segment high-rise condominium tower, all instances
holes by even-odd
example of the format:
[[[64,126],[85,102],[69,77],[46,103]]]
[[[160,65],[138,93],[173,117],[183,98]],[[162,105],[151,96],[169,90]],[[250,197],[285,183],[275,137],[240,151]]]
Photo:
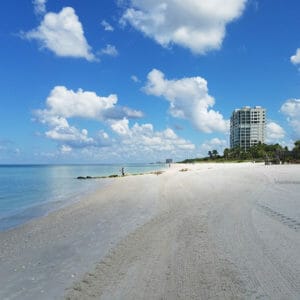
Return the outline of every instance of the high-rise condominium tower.
[[[255,106],[254,108],[250,108],[248,105],[240,109],[236,109],[232,114],[230,121],[230,147],[233,148],[239,146],[242,150],[246,151],[252,146],[259,143],[259,142],[264,143],[265,141],[266,113],[265,109],[259,106]]]

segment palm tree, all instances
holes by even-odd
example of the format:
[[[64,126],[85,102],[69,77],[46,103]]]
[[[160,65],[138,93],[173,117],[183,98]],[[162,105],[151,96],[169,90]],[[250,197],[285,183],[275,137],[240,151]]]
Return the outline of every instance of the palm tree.
[[[300,140],[296,140],[298,141],[295,141],[294,145],[295,145],[293,149],[293,155],[295,159],[300,159]]]
[[[293,150],[300,151],[300,140],[296,140],[298,141],[295,141],[294,145],[295,145]]]
[[[230,155],[230,149],[226,148],[225,148],[223,152],[223,155],[226,160],[228,160],[228,159]]]
[[[208,154],[210,158],[211,160],[213,156],[212,151],[208,151]]]
[[[233,148],[233,155],[235,159],[240,159],[242,151],[240,147],[239,146],[235,146],[237,147]]]
[[[213,159],[217,158],[218,154],[218,151],[214,149],[212,152]]]

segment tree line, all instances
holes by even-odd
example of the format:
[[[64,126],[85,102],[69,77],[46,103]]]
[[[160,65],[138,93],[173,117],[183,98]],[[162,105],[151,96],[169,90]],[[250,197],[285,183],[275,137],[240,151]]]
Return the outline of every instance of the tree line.
[[[220,162],[225,161],[263,161],[273,163],[300,163],[300,140],[297,140],[294,144],[293,150],[289,150],[287,146],[284,147],[277,143],[268,145],[260,142],[257,144],[251,147],[246,151],[239,147],[229,148],[225,148],[222,155],[215,149],[208,151],[208,156],[203,158],[187,159],[181,162],[186,163],[209,161],[216,161]]]

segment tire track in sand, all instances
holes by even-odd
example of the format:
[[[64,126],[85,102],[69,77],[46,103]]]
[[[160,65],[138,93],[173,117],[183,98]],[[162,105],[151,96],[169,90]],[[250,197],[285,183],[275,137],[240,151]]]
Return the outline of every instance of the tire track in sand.
[[[66,299],[201,299],[242,299],[245,292],[245,285],[239,278],[239,274],[230,262],[219,258],[214,250],[208,234],[207,218],[210,207],[209,195],[211,194],[211,186],[209,180],[199,188],[199,176],[191,175],[187,174],[177,174],[162,185],[160,194],[161,210],[160,214],[128,236],[101,261],[93,271],[84,275],[81,281],[76,283],[66,291]]]

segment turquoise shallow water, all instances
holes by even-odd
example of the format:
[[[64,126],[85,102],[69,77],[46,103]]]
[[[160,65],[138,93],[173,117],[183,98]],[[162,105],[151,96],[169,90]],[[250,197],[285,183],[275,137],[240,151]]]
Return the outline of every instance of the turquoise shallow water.
[[[120,169],[124,167],[126,173],[137,173],[148,172],[164,168],[165,164],[139,164],[117,165],[107,165],[4,165],[0,166],[0,230],[5,230],[20,225],[33,218],[41,216],[60,208],[74,201],[79,200],[83,195],[91,192],[109,182],[106,180],[77,180],[76,176],[104,176],[114,174],[120,174]]]

